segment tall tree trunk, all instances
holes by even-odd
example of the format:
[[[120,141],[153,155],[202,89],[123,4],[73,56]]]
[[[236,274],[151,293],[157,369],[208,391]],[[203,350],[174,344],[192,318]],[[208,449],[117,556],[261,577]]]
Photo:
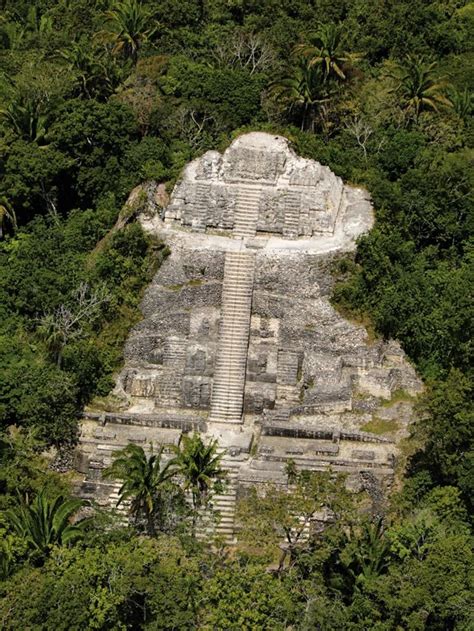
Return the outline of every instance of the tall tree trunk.
[[[155,536],[156,532],[153,516],[153,512],[147,510],[146,512],[147,530],[147,534],[151,536]]]

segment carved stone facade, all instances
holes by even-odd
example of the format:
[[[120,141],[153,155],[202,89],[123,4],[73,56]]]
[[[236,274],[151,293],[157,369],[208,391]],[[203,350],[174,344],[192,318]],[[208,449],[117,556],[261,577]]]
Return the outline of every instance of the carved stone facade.
[[[331,269],[340,257],[354,250],[356,237],[370,229],[374,215],[366,192],[347,186],[325,166],[296,156],[286,139],[259,132],[240,136],[223,154],[211,151],[188,165],[163,212],[150,212],[140,218],[145,229],[167,241],[172,253],[162,265],[142,302],[143,320],[133,329],[125,349],[125,365],[114,392],[123,401],[121,412],[104,414],[105,423],[131,436],[130,428],[140,425],[140,431],[167,431],[166,441],[177,441],[180,433],[195,428],[219,439],[226,451],[225,464],[234,473],[231,494],[247,484],[269,481],[284,483],[286,462],[290,458],[303,468],[349,472],[353,486],[363,486],[367,471],[385,485],[392,478],[397,441],[412,418],[410,398],[421,390],[421,383],[396,342],[371,341],[365,328],[344,319],[329,303],[333,283]],[[100,438],[94,438],[94,422],[84,424],[83,453],[97,463]],[[383,436],[365,430],[383,419],[393,432]],[[230,515],[221,530],[230,537],[233,528]],[[112,452],[103,444],[103,463],[107,463]],[[395,391],[398,401],[389,404]]]

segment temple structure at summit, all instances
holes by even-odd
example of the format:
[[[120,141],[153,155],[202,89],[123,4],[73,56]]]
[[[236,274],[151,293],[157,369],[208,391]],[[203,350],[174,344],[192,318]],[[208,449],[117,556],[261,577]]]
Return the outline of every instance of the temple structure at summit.
[[[330,303],[334,270],[340,260],[355,250],[357,237],[371,229],[374,214],[366,191],[345,185],[327,166],[297,156],[285,138],[263,133],[251,133],[238,137],[223,154],[211,150],[187,166],[164,208],[154,202],[155,186],[148,186],[149,203],[140,218],[143,227],[166,242],[171,251],[146,292],[142,304],[143,320],[132,330],[125,349],[125,363],[114,392],[117,406],[109,412],[91,411],[84,422],[79,467],[84,474],[84,492],[105,497],[117,491],[100,481],[100,469],[109,463],[114,450],[129,443],[177,444],[181,433],[195,430],[219,440],[231,481],[228,492],[217,500],[222,516],[220,530],[232,538],[235,501],[240,489],[250,484],[286,482],[285,466],[289,458],[303,469],[345,471],[351,488],[366,488],[374,497],[383,494],[392,481],[398,443],[412,417],[411,397],[421,390],[420,382],[396,341],[371,340],[365,328],[344,318]]]

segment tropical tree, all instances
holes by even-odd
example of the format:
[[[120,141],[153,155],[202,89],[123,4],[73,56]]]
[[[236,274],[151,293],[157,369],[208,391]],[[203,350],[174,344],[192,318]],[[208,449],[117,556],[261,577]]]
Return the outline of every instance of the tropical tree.
[[[449,99],[455,112],[457,113],[460,118],[464,119],[468,119],[471,115],[473,111],[474,107],[474,100],[473,93],[466,87],[464,90],[460,91],[453,89],[449,90]]]
[[[47,556],[54,545],[67,545],[74,542],[83,537],[85,529],[91,519],[85,519],[73,524],[73,519],[80,509],[87,504],[84,500],[71,498],[66,500],[61,494],[53,499],[47,498],[43,490],[35,496],[31,504],[26,501],[19,501],[15,507],[6,511],[6,517],[13,531],[25,540],[30,548],[42,557]]]
[[[40,142],[44,140],[46,133],[47,125],[49,117],[45,104],[33,95],[16,94],[14,98],[7,106],[0,109],[0,116],[16,135],[29,141]]]
[[[330,556],[327,562],[327,573],[332,587],[341,591],[345,597],[352,598],[355,591],[363,591],[369,583],[386,571],[390,557],[390,541],[386,538],[382,520],[380,519],[374,522],[369,521],[363,522],[362,527],[351,527],[348,533],[343,534],[344,543],[340,544],[339,549],[334,551],[334,556]]]
[[[218,444],[217,440],[211,440],[210,444],[205,444],[199,434],[195,433],[191,436],[183,435],[179,446],[175,448],[176,456],[172,462],[184,480],[184,490],[189,490],[191,494],[193,507],[193,534],[195,534],[197,512],[207,501],[212,490],[220,491],[226,474],[221,467],[221,454],[217,454]]]
[[[138,0],[125,0],[115,2],[110,10],[104,13],[105,22],[104,29],[98,35],[98,39],[105,43],[111,44],[113,54],[122,55],[127,59],[131,59],[135,64],[137,60],[139,49],[152,35],[156,30],[158,26],[152,26],[154,12],[148,8],[143,6]]]
[[[4,196],[0,196],[0,239],[4,238],[3,237],[4,231],[7,221],[13,229],[17,229],[17,223],[15,211],[11,205],[8,201]]]
[[[320,25],[317,31],[308,35],[308,43],[298,44],[295,48],[295,52],[302,55],[308,62],[309,67],[316,67],[320,68],[323,82],[328,82],[334,80],[338,82],[346,80],[348,72],[353,64],[360,58],[359,54],[346,52],[343,47],[343,31],[341,26],[333,23]]]
[[[156,454],[152,453],[148,456],[142,447],[134,444],[130,444],[123,449],[117,452],[111,465],[103,471],[103,477],[121,480],[122,484],[119,490],[119,498],[117,506],[126,501],[130,501],[130,513],[136,521],[145,520],[146,530],[149,535],[154,535],[156,531],[155,521],[156,513],[160,507],[165,489],[169,488],[170,482],[177,471],[172,460],[163,465],[163,447]]]
[[[298,110],[301,118],[300,128],[303,130],[309,129],[314,132],[315,119],[319,108],[328,99],[323,96],[325,92],[323,88],[322,75],[320,68],[310,65],[306,59],[300,57],[297,61],[296,65],[289,69],[288,73],[280,79],[271,84],[270,89],[270,94],[274,97],[281,99],[289,111]]]
[[[81,94],[87,98],[92,98],[91,83],[93,83],[96,77],[96,70],[97,66],[96,61],[97,56],[85,42],[72,42],[68,47],[62,50],[58,51],[59,56],[65,61],[69,70],[75,73]]]
[[[444,93],[447,83],[443,78],[436,77],[436,62],[428,63],[421,57],[407,56],[403,63],[399,64],[394,76],[398,81],[395,91],[400,95],[400,105],[402,110],[408,118],[412,117],[417,122],[421,113],[427,110],[439,111],[440,106],[450,107],[451,103]]]
[[[8,20],[5,16],[0,16],[0,35],[3,48],[12,51],[19,50],[24,43],[26,31],[25,27],[12,20],[13,21]]]
[[[335,476],[330,472],[318,472],[298,471],[292,460],[287,465],[288,486],[268,484],[263,494],[252,488],[239,502],[237,512],[240,524],[239,542],[252,552],[270,559],[279,557],[277,568],[280,573],[286,564],[293,565],[300,551],[309,549],[317,532],[313,528],[315,518],[323,516],[329,523],[348,524],[352,517],[353,501],[344,485],[344,476],[340,475]],[[258,541],[258,549],[254,548]]]
[[[51,355],[59,368],[61,366],[63,349],[69,342],[82,336],[83,332],[83,325],[86,321],[90,325],[100,314],[101,306],[110,300],[110,294],[105,285],[100,285],[93,290],[87,283],[81,283],[75,291],[70,305],[62,304],[52,313],[44,315],[39,322],[38,333],[45,343]]]

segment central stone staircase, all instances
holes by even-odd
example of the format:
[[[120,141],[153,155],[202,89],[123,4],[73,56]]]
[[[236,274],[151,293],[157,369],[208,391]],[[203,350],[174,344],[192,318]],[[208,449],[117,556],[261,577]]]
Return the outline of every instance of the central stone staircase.
[[[248,347],[249,341],[251,309],[254,276],[255,258],[253,254],[248,252],[227,252],[225,260],[224,279],[223,283],[220,332],[211,399],[210,422],[218,422],[241,423]]]
[[[224,458],[222,462],[222,468],[226,471],[227,479],[225,490],[222,494],[212,497],[213,509],[218,515],[218,522],[215,528],[215,534],[223,538],[226,543],[235,543],[235,517],[237,498],[238,475],[241,463],[235,463]]]

